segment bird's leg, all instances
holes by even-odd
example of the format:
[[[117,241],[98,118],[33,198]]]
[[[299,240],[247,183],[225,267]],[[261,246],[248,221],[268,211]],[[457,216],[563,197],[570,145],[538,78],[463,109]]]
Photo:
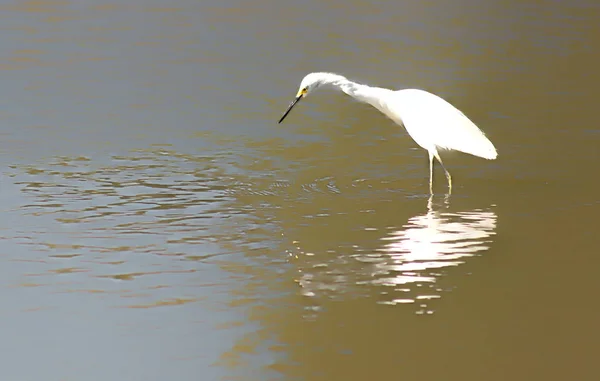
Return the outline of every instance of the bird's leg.
[[[439,162],[444,170],[448,181],[449,189],[449,194],[451,194],[452,186],[451,176],[449,172],[445,167],[438,153],[436,151],[434,154],[436,158]]]
[[[429,153],[429,161],[430,173],[429,182],[430,194],[433,195],[433,190],[432,186],[433,182],[433,169],[434,161],[433,163],[434,155],[430,150]]]
[[[446,206],[446,208],[448,208],[450,204],[450,193],[449,193],[447,194],[446,194],[444,198],[444,202]]]

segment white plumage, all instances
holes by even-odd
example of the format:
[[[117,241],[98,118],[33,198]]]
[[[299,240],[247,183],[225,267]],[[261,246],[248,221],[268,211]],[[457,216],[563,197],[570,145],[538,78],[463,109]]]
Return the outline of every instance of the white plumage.
[[[408,133],[418,145],[428,151],[430,163],[430,192],[433,193],[433,157],[439,161],[446,174],[449,184],[449,192],[452,185],[451,176],[444,166],[438,152],[438,148],[458,151],[491,160],[497,158],[497,152],[493,144],[475,124],[459,110],[442,98],[426,91],[417,89],[392,90],[359,84],[349,80],[341,75],[320,72],[308,74],[302,81],[295,99],[281,118],[279,124],[286,117],[293,107],[297,103],[311,91],[323,85],[328,85],[339,89],[358,100],[372,105],[398,124],[404,125]]]
[[[414,89],[407,89],[393,92],[393,98],[390,103],[386,102],[388,110],[383,112],[396,123],[403,124],[411,137],[424,149],[430,150],[432,144],[440,148],[458,151],[491,160],[497,157],[496,149],[481,130],[459,110],[439,96],[422,90]]]

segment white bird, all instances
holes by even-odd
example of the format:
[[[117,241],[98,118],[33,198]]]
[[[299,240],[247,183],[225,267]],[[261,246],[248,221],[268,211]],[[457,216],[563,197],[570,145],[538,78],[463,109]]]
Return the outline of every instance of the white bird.
[[[493,144],[478,127],[459,110],[445,100],[438,96],[423,90],[413,89],[393,90],[359,84],[349,80],[345,77],[334,73],[317,72],[306,75],[301,82],[300,87],[295,99],[290,105],[279,121],[280,124],[295,105],[310,92],[324,85],[342,90],[346,94],[360,101],[370,104],[398,124],[403,125],[408,133],[419,146],[428,151],[429,155],[430,179],[430,193],[433,194],[433,158],[436,158],[444,170],[448,181],[450,194],[452,187],[451,176],[439,156],[438,149],[455,150],[490,160],[497,158],[497,152]]]

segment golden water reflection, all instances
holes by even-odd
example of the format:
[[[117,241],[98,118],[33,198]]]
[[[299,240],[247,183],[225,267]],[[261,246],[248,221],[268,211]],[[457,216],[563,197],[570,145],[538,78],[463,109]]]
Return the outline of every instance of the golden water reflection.
[[[315,264],[301,267],[298,281],[302,295],[309,297],[347,293],[347,287],[362,286],[375,286],[381,297],[378,303],[391,305],[420,302],[440,298],[448,286],[438,284],[440,279],[446,275],[449,268],[465,264],[469,258],[482,254],[491,246],[497,223],[497,216],[491,208],[460,211],[452,211],[447,202],[442,206],[434,208],[431,197],[427,205],[427,213],[414,215],[399,228],[390,228],[384,236],[380,237],[378,247],[373,250],[366,251],[355,248],[356,252],[349,256],[361,265],[357,268],[352,264],[352,273],[344,273],[327,264]],[[428,310],[420,310],[416,313],[432,313]],[[308,253],[309,258],[315,254]]]

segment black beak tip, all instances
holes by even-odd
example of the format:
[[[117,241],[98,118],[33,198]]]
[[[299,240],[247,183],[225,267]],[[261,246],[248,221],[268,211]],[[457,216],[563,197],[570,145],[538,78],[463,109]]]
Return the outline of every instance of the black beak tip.
[[[295,105],[302,99],[302,96],[298,96],[290,105],[286,111],[283,115],[278,122],[278,124],[282,124],[281,123],[286,117],[290,112]]]

